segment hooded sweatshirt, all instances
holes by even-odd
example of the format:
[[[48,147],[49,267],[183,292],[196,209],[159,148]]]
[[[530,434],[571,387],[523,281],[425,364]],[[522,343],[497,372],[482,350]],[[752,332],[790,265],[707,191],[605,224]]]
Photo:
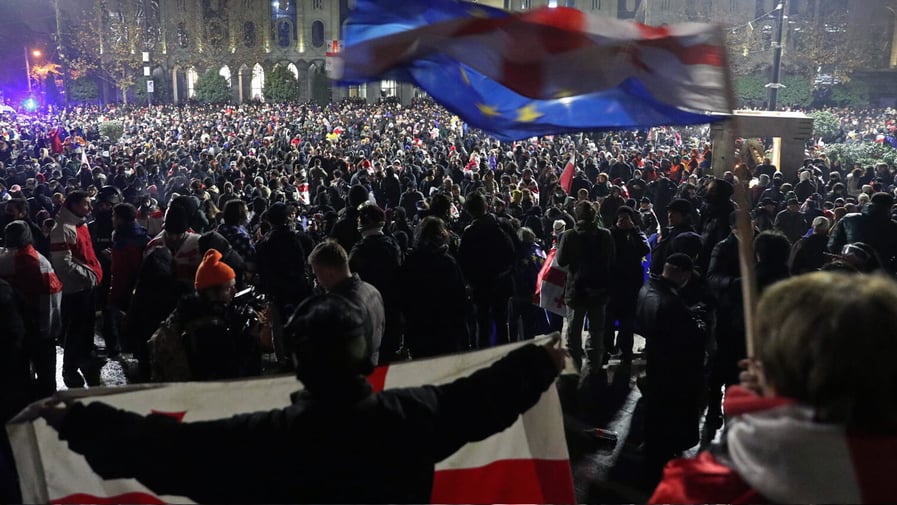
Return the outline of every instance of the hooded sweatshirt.
[[[727,392],[726,413],[733,416],[727,426],[724,447],[699,454],[697,458],[673,460],[665,467],[664,476],[649,503],[754,503],[763,502],[792,503],[893,503],[895,492],[894,476],[897,472],[897,438],[896,434],[876,435],[847,432],[843,426],[815,422],[813,409],[786,398],[763,398],[734,385]]]

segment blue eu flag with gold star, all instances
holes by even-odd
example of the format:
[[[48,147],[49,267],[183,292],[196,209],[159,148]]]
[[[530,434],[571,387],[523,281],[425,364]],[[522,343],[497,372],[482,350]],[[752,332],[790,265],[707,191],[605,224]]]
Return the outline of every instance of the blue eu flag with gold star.
[[[393,79],[414,83],[469,124],[503,141],[584,130],[630,129],[660,125],[702,124],[727,117],[731,110],[725,50],[713,31],[692,26],[682,30],[654,28],[616,20],[597,20],[573,9],[562,8],[513,13],[457,0],[359,0],[345,27],[344,46],[334,77],[344,84]]]

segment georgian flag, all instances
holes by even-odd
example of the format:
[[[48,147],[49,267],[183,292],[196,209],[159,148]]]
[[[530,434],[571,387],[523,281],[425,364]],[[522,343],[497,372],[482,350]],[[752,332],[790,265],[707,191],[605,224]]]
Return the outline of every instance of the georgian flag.
[[[575,499],[559,399],[556,388],[550,387],[535,406],[519,417],[509,428],[482,441],[465,445],[459,451],[436,465],[432,496],[433,503],[573,503]],[[35,418],[26,410],[7,426],[19,473],[23,500],[27,503],[192,503],[187,497],[160,495],[133,479],[105,480],[93,472],[84,457],[69,450],[42,418]],[[292,376],[229,382],[186,383],[91,389],[58,393],[62,398],[86,403],[100,401],[117,408],[143,414],[158,413],[170,415],[182,422],[195,422],[230,417],[237,414],[281,408],[290,404],[290,395],[302,387]],[[513,350],[529,343],[517,343],[480,351],[408,362],[377,368],[369,379],[375,391],[428,384],[444,384],[487,367]],[[536,338],[535,344],[544,344],[549,337]],[[124,451],[121,457],[131,457]]]
[[[694,23],[654,27],[560,7],[510,13],[476,3],[453,0],[358,0],[345,26],[345,47],[339,56],[343,62],[331,76],[349,85],[392,78],[412,82],[468,123],[503,141],[593,129],[628,129],[667,124],[700,124],[727,118],[733,105],[723,30],[718,26]]]
[[[567,316],[567,308],[565,300],[565,290],[566,278],[568,274],[567,269],[558,265],[556,256],[557,252],[557,248],[552,248],[548,254],[541,270],[537,278],[536,289],[533,298],[533,303],[544,309],[556,314],[563,316]]]
[[[298,201],[303,205],[310,205],[309,185],[306,181],[301,183],[297,184],[297,191],[299,196]]]

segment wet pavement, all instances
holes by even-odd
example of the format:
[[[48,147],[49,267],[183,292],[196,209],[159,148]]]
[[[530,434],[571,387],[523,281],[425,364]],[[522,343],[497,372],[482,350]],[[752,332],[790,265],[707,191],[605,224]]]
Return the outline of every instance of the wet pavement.
[[[578,503],[644,503],[650,496],[655,483],[645,480],[643,470],[641,393],[637,384],[638,378],[644,375],[645,361],[637,356],[629,367],[612,358],[604,373],[590,380],[582,381],[579,375],[562,375],[558,384],[565,420],[565,428]],[[122,354],[119,358],[108,360],[100,371],[101,386],[120,386],[129,384],[136,371],[136,361],[128,354]],[[615,444],[591,435],[593,428],[602,428],[615,433],[618,437]],[[59,390],[67,389],[62,380],[62,348],[57,346],[57,385]],[[635,349],[644,347],[644,339],[636,335]],[[700,447],[696,446],[685,454],[694,455]],[[96,344],[102,350],[102,338],[97,337]],[[704,444],[708,443],[710,436],[704,434]]]

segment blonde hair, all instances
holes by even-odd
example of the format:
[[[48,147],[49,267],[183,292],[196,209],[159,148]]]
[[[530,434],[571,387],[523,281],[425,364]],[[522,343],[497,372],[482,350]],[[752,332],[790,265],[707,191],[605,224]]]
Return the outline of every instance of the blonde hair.
[[[849,429],[882,432],[897,430],[897,367],[892,363],[897,352],[897,284],[883,276],[816,272],[795,277],[772,286],[763,295],[757,308],[757,356],[762,364],[765,377],[779,394],[815,408],[818,421],[843,425]]]

